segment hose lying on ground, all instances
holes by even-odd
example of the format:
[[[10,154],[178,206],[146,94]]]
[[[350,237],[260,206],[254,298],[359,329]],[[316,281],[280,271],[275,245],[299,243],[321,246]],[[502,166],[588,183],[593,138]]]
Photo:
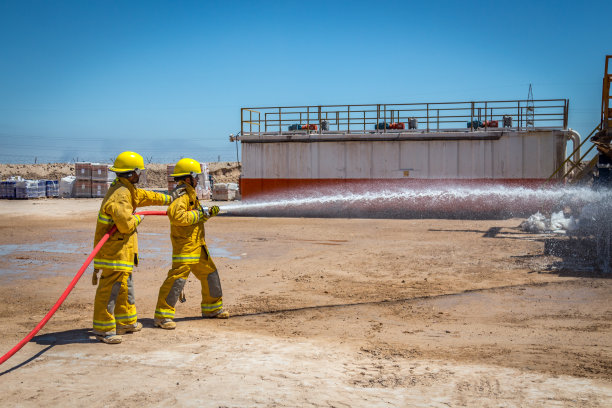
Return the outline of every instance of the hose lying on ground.
[[[34,329],[12,349],[0,358],[0,365],[10,358],[35,336],[45,325],[62,304],[76,284],[101,248],[108,239],[117,231],[117,228],[114,224],[110,231],[104,235],[85,261],[66,289],[55,304]],[[142,211],[135,213],[142,216],[149,215],[166,215],[166,211]]]

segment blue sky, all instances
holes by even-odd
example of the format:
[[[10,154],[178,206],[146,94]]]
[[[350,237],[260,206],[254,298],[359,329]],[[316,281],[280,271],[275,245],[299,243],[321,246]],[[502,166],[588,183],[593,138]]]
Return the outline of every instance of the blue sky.
[[[255,106],[426,102],[525,99],[531,82],[535,99],[570,98],[570,126],[585,136],[599,122],[604,56],[612,53],[612,1],[526,1],[498,2],[320,1],[66,1],[0,0],[0,162],[67,161],[108,161],[122,150],[134,150],[156,162],[173,162],[187,154],[204,161],[235,160],[235,148],[227,136],[240,130],[240,107]]]

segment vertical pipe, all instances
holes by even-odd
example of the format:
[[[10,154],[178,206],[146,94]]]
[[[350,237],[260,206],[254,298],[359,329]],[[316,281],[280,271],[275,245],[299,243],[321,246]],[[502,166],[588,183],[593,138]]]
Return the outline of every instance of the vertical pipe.
[[[249,110],[249,133],[252,133],[252,112],[253,111]]]
[[[363,133],[366,133],[366,113],[364,109],[363,114]]]
[[[376,130],[380,130],[379,126],[380,116],[380,104],[378,104],[377,107],[377,112],[375,128]]]
[[[319,134],[323,133],[322,132],[321,119],[321,107],[319,104],[318,109],[318,116],[319,130]]]
[[[243,127],[244,123],[243,116],[244,108],[241,108],[241,114],[240,112],[241,118],[241,134],[243,134],[243,129],[244,131]]]
[[[429,104],[428,102],[426,106],[427,114],[427,133],[429,133],[429,108]]]
[[[278,112],[279,118],[279,133],[282,134],[282,114],[281,107],[278,108],[279,114]]]

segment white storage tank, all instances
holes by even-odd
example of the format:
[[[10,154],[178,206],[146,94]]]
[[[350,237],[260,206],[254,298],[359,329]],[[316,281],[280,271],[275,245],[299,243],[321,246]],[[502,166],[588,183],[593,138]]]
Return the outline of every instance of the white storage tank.
[[[568,100],[529,101],[535,108],[535,126],[526,127],[525,113],[528,101],[477,102],[442,104],[434,110],[430,104],[382,105],[349,105],[329,107],[242,108],[242,171],[240,188],[243,199],[292,191],[309,192],[339,187],[356,191],[390,187],[425,187],[435,185],[496,185],[537,187],[542,185],[564,161],[569,133],[567,129]],[[504,117],[511,117],[514,127],[499,127]],[[319,126],[325,121],[327,131]]]

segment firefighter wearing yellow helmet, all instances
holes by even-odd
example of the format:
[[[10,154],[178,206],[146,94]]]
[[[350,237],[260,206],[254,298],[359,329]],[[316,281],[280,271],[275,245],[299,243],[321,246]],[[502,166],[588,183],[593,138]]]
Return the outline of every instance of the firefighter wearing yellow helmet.
[[[134,298],[132,271],[138,263],[137,227],[142,220],[141,216],[134,214],[136,207],[155,205],[170,205],[172,196],[137,188],[133,186],[139,181],[141,172],[144,168],[143,158],[135,152],[126,151],[118,155],[110,169],[118,176],[111,185],[102,202],[98,216],[94,242],[94,247],[106,233],[115,225],[117,230],[102,247],[94,259],[94,272],[92,283],[97,284],[97,272],[102,270],[94,301],[93,332],[98,340],[110,344],[120,343],[122,339],[121,334],[140,331],[143,325],[137,322],[137,315]]]
[[[183,289],[191,271],[201,283],[201,312],[203,318],[229,318],[229,313],[223,310],[221,285],[218,272],[205,243],[204,222],[219,213],[219,207],[215,206],[211,207],[209,211],[203,209],[197,198],[195,190],[198,180],[197,175],[201,174],[201,165],[196,160],[185,158],[178,161],[172,175],[179,183],[176,189],[172,194],[179,197],[169,206],[167,213],[171,224],[171,240],[173,249],[172,260],[172,267],[169,271],[167,277],[160,288],[154,318],[154,325],[165,329],[173,329],[177,326],[174,320],[176,302],[183,297]]]

